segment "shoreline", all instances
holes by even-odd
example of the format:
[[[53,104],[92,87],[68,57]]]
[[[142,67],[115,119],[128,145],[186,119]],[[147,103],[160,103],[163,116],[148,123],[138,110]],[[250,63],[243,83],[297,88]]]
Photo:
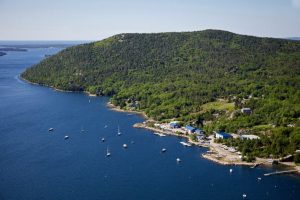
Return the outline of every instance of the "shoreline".
[[[229,153],[222,150],[216,148],[217,143],[206,145],[200,144],[202,143],[192,141],[188,135],[180,135],[170,131],[148,126],[144,123],[137,123],[132,126],[135,128],[141,128],[160,133],[170,136],[174,136],[183,138],[187,139],[187,142],[196,146],[210,149],[207,152],[200,155],[203,158],[211,161],[218,164],[224,165],[241,166],[245,166],[249,167],[254,168],[258,166],[262,166],[271,167],[272,165],[273,164],[268,161],[271,159],[266,158],[262,158],[256,157],[256,161],[254,162],[248,162],[240,160],[230,160],[230,156],[232,156],[232,154],[229,155],[229,158],[218,158],[218,155],[227,154]],[[133,113],[135,114],[142,115],[146,120],[150,120],[144,112],[138,111],[126,110],[122,109],[119,107],[114,105],[110,102],[107,102],[107,107],[114,111],[121,112]],[[284,167],[291,169],[294,169],[298,171],[297,175],[298,174],[300,173],[300,166],[294,165],[292,165],[289,163],[280,162],[278,163]]]
[[[135,128],[141,128],[149,130],[171,136],[175,136],[187,139],[187,142],[196,146],[209,149],[209,151],[214,151],[216,152],[211,145],[205,145],[198,143],[200,142],[195,142],[190,139],[188,135],[181,135],[164,130],[158,129],[159,128],[150,127],[144,124],[141,123],[137,123],[132,126]],[[249,162],[242,161],[236,162],[238,161],[232,162],[225,160],[220,160],[216,158],[215,158],[211,155],[215,155],[217,154],[208,153],[204,153],[200,155],[202,156],[201,157],[219,164],[226,165],[234,165],[249,166],[260,165],[264,163],[259,162],[247,163]]]
[[[41,86],[50,88],[54,90],[55,91],[61,92],[74,93],[84,93],[90,97],[97,97],[100,95],[93,94],[87,91],[77,91],[65,90],[56,88],[56,87],[43,84],[35,83],[28,80],[22,77],[21,74],[18,77],[20,80],[33,85]]]
[[[120,107],[113,104],[109,101],[110,102],[107,102],[106,106],[111,110],[118,112],[129,113],[140,115],[145,119],[149,119],[147,115],[144,112],[140,111],[129,110],[121,109]]]
[[[254,168],[260,165],[267,166],[271,166],[273,165],[267,161],[270,159],[264,158],[259,158],[257,157],[255,162],[251,162],[251,163],[239,160],[231,160],[221,159],[217,156],[224,154],[224,151],[216,148],[210,143],[209,145],[205,144],[201,144],[198,142],[192,141],[188,135],[174,133],[173,131],[162,130],[158,128],[148,126],[143,123],[137,123],[132,126],[135,128],[142,128],[156,132],[162,133],[166,135],[175,136],[187,139],[188,143],[195,145],[195,146],[207,148],[210,150],[205,153],[201,154],[201,157],[221,165],[247,166]],[[130,113],[139,115],[143,117],[147,121],[151,121],[156,122],[151,119],[142,111],[129,110],[121,109],[120,107],[113,104],[109,101],[106,106],[110,109],[117,112]],[[24,78],[19,75],[19,79],[27,83],[35,85],[49,87],[56,91],[61,92],[74,92],[83,93],[91,97],[97,97],[98,95],[89,93],[88,91],[71,91],[59,89],[54,87],[55,86],[50,86],[32,82]],[[285,167],[294,169],[298,171],[298,175],[300,172],[300,166],[293,164],[287,164],[280,162],[278,163]]]

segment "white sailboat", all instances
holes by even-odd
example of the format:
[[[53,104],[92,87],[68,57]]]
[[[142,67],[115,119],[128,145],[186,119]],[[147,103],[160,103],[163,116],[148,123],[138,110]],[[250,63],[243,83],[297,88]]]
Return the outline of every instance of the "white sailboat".
[[[107,151],[106,155],[108,158],[111,154],[109,151],[108,147],[107,146]]]
[[[123,148],[127,148],[127,144],[123,144]]]
[[[121,134],[120,129],[118,125],[118,132],[117,133],[119,137],[122,133]]]

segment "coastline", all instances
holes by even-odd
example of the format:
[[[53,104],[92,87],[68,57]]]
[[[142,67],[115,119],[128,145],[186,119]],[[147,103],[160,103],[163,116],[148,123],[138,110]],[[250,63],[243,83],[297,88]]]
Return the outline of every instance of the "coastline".
[[[85,91],[74,91],[59,89],[53,86],[42,84],[32,82],[24,78],[20,75],[19,74],[18,78],[23,81],[30,84],[40,86],[47,87],[59,92],[75,93],[77,92],[78,93],[84,93],[90,97],[97,97],[98,95],[90,93],[91,92]]]
[[[244,166],[254,168],[261,165],[263,166],[270,167],[272,166],[272,162],[270,162],[271,159],[266,158],[262,158],[256,157],[256,158],[255,162],[249,162],[243,161],[239,158],[240,159],[237,159],[237,155],[233,156],[233,153],[229,153],[229,152],[216,147],[220,144],[212,142],[208,145],[204,145],[198,142],[196,142],[192,141],[188,135],[178,134],[175,133],[171,131],[159,129],[159,128],[147,126],[146,123],[137,123],[132,126],[135,128],[141,128],[171,136],[175,136],[187,139],[188,143],[195,145],[195,146],[207,148],[210,149],[205,153],[201,154],[201,157],[221,165]],[[146,114],[145,113],[140,111],[126,110],[114,105],[110,102],[108,102],[107,107],[114,111],[121,112],[133,113],[135,114],[142,115],[146,120],[147,121],[155,121],[153,120],[148,118]],[[287,168],[292,169],[298,170],[298,175],[300,172],[300,166],[295,165],[295,164],[279,162],[281,165]],[[222,157],[219,156],[221,155]]]
[[[171,131],[158,129],[160,128],[147,126],[146,123],[137,123],[132,126],[135,128],[143,128],[154,132],[158,132],[166,135],[175,136],[187,139],[188,143],[192,144],[199,147],[204,147],[210,150],[205,153],[201,154],[201,157],[221,165],[225,165],[246,166],[254,168],[260,165],[268,166],[272,166],[268,159],[264,158],[256,158],[256,161],[250,163],[245,161],[237,160],[233,160],[232,157],[227,158],[227,152],[219,149],[215,146],[210,143],[209,145],[199,143],[199,142],[192,141],[188,135],[180,134]],[[113,104],[109,101],[107,104],[107,107],[112,110],[118,112],[130,113],[139,115],[143,117],[146,121],[150,121],[155,122],[155,121],[149,118],[143,111],[139,111],[122,109],[120,107]],[[42,84],[35,83],[28,80],[19,75],[20,80],[30,84],[52,88],[54,90],[60,92],[73,92],[84,93],[91,97],[97,97],[98,95],[89,93],[88,91],[71,91],[59,89],[54,87],[55,86],[50,86]],[[286,164],[281,162],[278,163],[288,168],[296,169],[300,174],[300,166],[295,165],[290,163]],[[219,156],[222,155],[222,157]]]
[[[217,158],[213,156],[219,153],[210,145],[204,145],[198,142],[195,142],[190,139],[188,135],[181,135],[168,131],[159,129],[159,128],[150,127],[144,124],[140,123],[137,123],[133,125],[133,127],[138,128],[142,128],[156,132],[158,132],[166,135],[175,136],[187,139],[187,142],[196,146],[201,147],[207,148],[210,150],[207,152],[214,151],[214,153],[205,153],[201,154],[201,158],[202,157],[209,160],[219,164],[226,165],[234,165],[251,166],[263,164],[261,161],[251,163],[243,161],[232,161],[221,159],[217,159]]]
[[[120,107],[113,104],[109,101],[106,105],[108,108],[114,111],[119,112],[130,113],[140,115],[145,119],[149,119],[147,115],[144,112],[140,111],[129,110],[121,109]]]

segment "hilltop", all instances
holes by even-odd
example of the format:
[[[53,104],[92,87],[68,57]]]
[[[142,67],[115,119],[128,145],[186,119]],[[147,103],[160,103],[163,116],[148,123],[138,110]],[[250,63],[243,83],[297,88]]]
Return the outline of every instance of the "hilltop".
[[[21,76],[26,80],[64,90],[79,91],[86,91],[94,94],[111,96],[111,102],[121,108],[142,111],[152,118],[158,121],[166,121],[174,119],[201,127],[209,133],[213,130],[224,130],[228,132],[251,133],[266,137],[267,148],[257,152],[260,156],[279,155],[285,155],[293,152],[300,147],[300,42],[282,39],[264,38],[234,34],[230,32],[217,30],[205,30],[193,32],[138,34],[119,34],[100,41],[67,48],[59,53],[44,60],[38,64],[27,69]],[[245,114],[241,113],[241,108],[251,108],[251,114]]]

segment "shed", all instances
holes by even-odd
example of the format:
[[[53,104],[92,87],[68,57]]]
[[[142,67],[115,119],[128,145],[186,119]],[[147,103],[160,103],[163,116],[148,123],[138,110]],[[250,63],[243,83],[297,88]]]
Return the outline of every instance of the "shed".
[[[247,114],[251,114],[252,112],[251,108],[242,108],[241,111],[242,113]]]

